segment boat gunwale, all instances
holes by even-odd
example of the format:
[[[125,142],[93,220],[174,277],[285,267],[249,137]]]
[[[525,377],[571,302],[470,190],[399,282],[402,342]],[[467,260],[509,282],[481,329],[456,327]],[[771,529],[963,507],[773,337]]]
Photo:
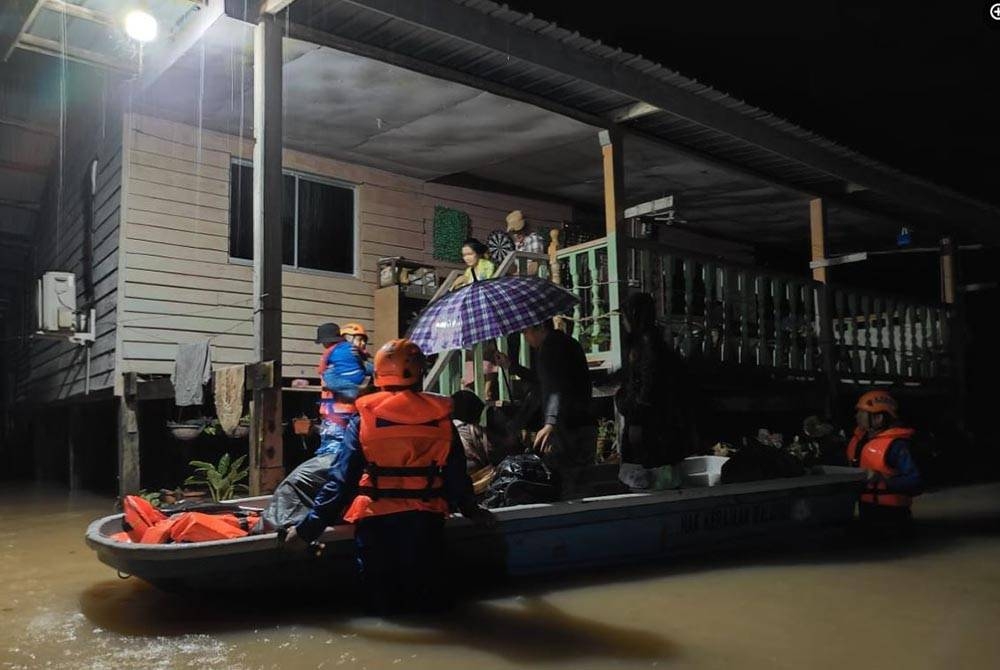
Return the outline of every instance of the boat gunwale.
[[[634,511],[642,508],[667,504],[756,494],[781,493],[802,489],[811,489],[841,484],[860,484],[865,478],[864,472],[856,468],[823,465],[824,473],[784,478],[683,489],[624,493],[548,503],[538,503],[493,509],[499,527],[508,522],[549,519],[558,524],[584,513],[612,510]],[[192,543],[160,544],[127,543],[114,540],[103,532],[104,526],[121,520],[121,513],[100,518],[88,524],[85,538],[87,545],[100,556],[111,555],[151,561],[220,556],[272,551],[278,547],[276,532],[231,539]],[[319,538],[328,545],[345,543],[353,538],[353,526],[348,523],[327,528]],[[448,528],[467,528],[474,533],[489,534],[497,531],[473,528],[471,523],[460,515],[453,515],[448,521]],[[269,496],[226,501],[239,504],[267,500]]]

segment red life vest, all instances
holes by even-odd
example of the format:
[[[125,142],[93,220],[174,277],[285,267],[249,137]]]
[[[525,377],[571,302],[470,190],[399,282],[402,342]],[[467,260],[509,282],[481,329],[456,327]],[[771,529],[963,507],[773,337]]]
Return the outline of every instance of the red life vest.
[[[345,521],[352,522],[368,517],[412,511],[426,511],[449,515],[449,508],[444,496],[443,472],[452,444],[451,401],[445,397],[411,391],[381,392],[361,397],[356,401],[360,417],[360,444],[366,464],[365,470],[360,479],[358,494],[344,515]]]
[[[346,427],[350,417],[357,413],[356,404],[335,400],[334,392],[324,387],[322,387],[319,408],[319,414],[321,419],[334,422]],[[325,348],[317,368],[321,385],[324,372],[330,365],[329,358],[332,351],[340,342]]]
[[[194,511],[179,513],[169,516],[154,507],[144,498],[129,495],[123,499],[124,511],[123,525],[125,532],[111,535],[116,541],[155,544],[174,542],[200,542],[244,537],[254,530],[261,521],[259,512],[239,511],[212,514]]]
[[[860,428],[856,429],[852,438],[847,447],[847,460],[853,466],[874,471],[883,476],[870,482],[860,497],[861,502],[892,507],[909,507],[912,502],[912,496],[898,493],[888,493],[886,479],[896,475],[897,471],[889,466],[886,461],[888,451],[895,439],[910,438],[914,433],[914,429],[897,427],[885,430],[864,441],[865,431]]]
[[[123,497],[123,529],[128,535],[132,542],[140,542],[147,530],[168,518],[165,514],[153,506],[148,500],[136,495],[128,495]]]

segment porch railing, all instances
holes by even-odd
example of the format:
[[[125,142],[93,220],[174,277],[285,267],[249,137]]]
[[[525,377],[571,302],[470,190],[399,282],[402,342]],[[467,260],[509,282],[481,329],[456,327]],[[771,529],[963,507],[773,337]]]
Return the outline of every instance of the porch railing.
[[[610,292],[616,280],[608,277],[608,258],[606,241],[603,237],[592,241],[558,250],[556,256],[559,267],[560,283],[575,294],[579,300],[572,315],[566,318],[569,322],[567,332],[580,342],[592,365],[615,368],[620,364],[621,343],[617,328],[612,327],[612,319],[619,319],[618,313],[610,310]]]
[[[820,338],[823,285],[809,278],[779,273],[680,251],[652,241],[627,238],[621,240],[625,248],[621,278],[631,291],[647,291],[654,297],[658,318],[668,343],[683,356],[716,364],[767,368],[796,377],[825,372]],[[854,381],[926,380],[949,374],[947,311],[943,306],[862,290],[831,285],[832,359],[838,379]],[[591,360],[606,360],[614,367],[621,346],[608,320],[619,316],[608,312],[607,248],[603,239],[559,250],[557,256],[564,285],[581,297],[570,331],[583,344]]]

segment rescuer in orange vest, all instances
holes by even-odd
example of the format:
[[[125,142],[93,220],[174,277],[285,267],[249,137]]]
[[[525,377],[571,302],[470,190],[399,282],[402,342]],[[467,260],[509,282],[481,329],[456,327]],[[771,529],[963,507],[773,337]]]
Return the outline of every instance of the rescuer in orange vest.
[[[922,479],[912,455],[910,446],[915,430],[902,426],[896,401],[886,390],[873,390],[862,394],[856,405],[856,417],[857,427],[847,447],[847,459],[850,465],[862,468],[868,472],[868,480],[859,501],[859,518],[866,523],[904,523],[910,521],[912,497],[921,493]]]
[[[313,542],[343,513],[344,521],[356,523],[355,538],[358,564],[363,590],[374,609],[380,613],[439,609],[449,602],[444,573],[444,519],[455,509],[477,524],[493,526],[494,515],[476,505],[466,467],[464,449],[451,420],[451,399],[419,391],[426,359],[417,345],[403,338],[385,343],[376,354],[374,364],[375,385],[382,390],[357,399],[358,415],[349,421],[341,449],[330,468],[328,478],[306,518],[287,532],[286,543]]]

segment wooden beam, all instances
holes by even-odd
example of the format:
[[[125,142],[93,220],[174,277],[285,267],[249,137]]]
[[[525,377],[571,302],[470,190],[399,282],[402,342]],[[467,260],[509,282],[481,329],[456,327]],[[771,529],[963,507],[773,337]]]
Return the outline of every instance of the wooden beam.
[[[261,14],[277,14],[286,8],[294,2],[294,0],[264,0],[261,10]]]
[[[104,54],[81,48],[62,44],[56,41],[40,37],[26,32],[20,38],[16,46],[23,49],[55,57],[64,57],[70,60],[131,75],[138,74],[138,67],[136,63],[117,60]]]
[[[966,293],[984,291],[997,289],[1000,285],[1000,282],[981,282],[979,283],[973,283],[962,286],[961,290]]]
[[[275,374],[275,367],[273,361],[265,361],[263,362],[247,365],[245,371],[245,389],[252,391],[271,389],[275,387],[278,380]]]
[[[624,201],[625,203],[623,137],[617,126],[599,132],[598,137],[602,153],[606,236],[608,260],[609,298],[609,325],[611,333],[611,342],[618,345],[612,349],[612,357],[617,356],[619,360],[611,360],[611,366],[616,368],[621,366],[621,344],[620,321],[617,314],[625,297],[626,283],[620,280],[620,273],[626,266],[624,259],[625,248],[621,239],[624,232]]]
[[[639,102],[613,110],[609,115],[612,120],[617,124],[623,123],[646,116],[663,111],[662,109],[653,105],[643,102]]]
[[[42,2],[38,0],[5,0],[3,9],[0,14],[0,60],[6,62],[21,37],[34,20],[42,6]]]
[[[137,395],[139,386],[136,373],[128,372],[123,374],[123,394],[119,401],[118,422],[118,473],[119,485],[118,489],[120,497],[136,493],[140,490],[140,450]]]
[[[258,362],[271,361],[275,370],[281,370],[282,340],[281,324],[282,316],[282,230],[282,40],[281,27],[273,15],[264,15],[254,30],[254,115],[253,192],[254,256],[253,264],[254,316],[254,341],[255,357]],[[259,495],[272,492],[280,482],[284,474],[282,446],[282,408],[280,384],[254,389],[251,410],[250,495]]]
[[[834,257],[810,261],[809,266],[814,272],[814,278],[818,281],[824,281],[816,278],[815,274],[817,269],[823,269],[834,266],[859,262],[867,260],[869,256],[869,252],[861,252]]]
[[[75,4],[68,3],[63,0],[44,0],[44,8],[51,11],[86,20],[91,22],[109,26],[114,26],[116,22],[111,15]]]
[[[225,0],[204,0],[201,4],[194,7],[193,12],[177,32],[162,40],[158,40],[151,45],[144,58],[141,75],[136,85],[137,90],[143,90],[154,82],[196,44],[224,13]]]

